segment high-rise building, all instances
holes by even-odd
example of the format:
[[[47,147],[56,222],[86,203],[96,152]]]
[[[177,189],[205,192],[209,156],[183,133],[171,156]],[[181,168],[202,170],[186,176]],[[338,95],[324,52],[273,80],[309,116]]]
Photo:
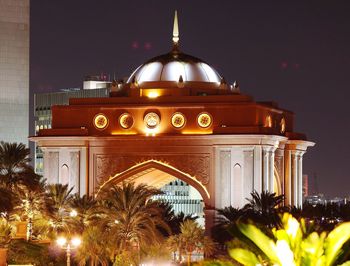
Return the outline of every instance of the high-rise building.
[[[0,115],[0,140],[11,142],[17,142],[28,143],[29,117],[29,20],[30,0],[1,0],[0,3]]]

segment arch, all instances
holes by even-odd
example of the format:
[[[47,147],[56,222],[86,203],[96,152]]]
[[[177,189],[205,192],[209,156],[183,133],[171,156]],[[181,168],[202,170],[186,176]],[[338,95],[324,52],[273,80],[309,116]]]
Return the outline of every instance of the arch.
[[[273,189],[277,196],[278,195],[279,195],[283,194],[281,181],[280,176],[276,167],[275,165],[274,170],[274,184]]]
[[[160,161],[154,160],[149,160],[135,165],[122,172],[112,176],[99,187],[97,191],[96,196],[98,196],[98,194],[103,187],[114,183],[118,183],[122,182],[127,179],[143,172],[145,172],[150,169],[155,169],[170,175],[181,180],[194,187],[200,194],[206,206],[209,205],[210,195],[206,187],[199,181],[195,177],[188,174],[170,165]]]
[[[62,183],[64,185],[68,184],[69,186],[69,166],[68,168],[67,164],[63,164],[61,167],[60,179],[60,183]]]

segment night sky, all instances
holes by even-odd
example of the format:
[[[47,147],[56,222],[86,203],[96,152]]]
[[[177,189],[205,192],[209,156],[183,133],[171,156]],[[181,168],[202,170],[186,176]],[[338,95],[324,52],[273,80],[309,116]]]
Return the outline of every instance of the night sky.
[[[277,101],[280,107],[294,111],[296,115],[296,131],[306,133],[309,140],[316,142],[316,146],[308,150],[304,158],[304,173],[309,175],[311,191],[317,189],[328,197],[339,196],[349,196],[350,181],[349,170],[350,166],[349,145],[350,129],[349,120],[350,78],[350,1],[268,1],[264,0],[240,1],[212,1],[196,0],[172,1],[168,0],[150,1],[80,0],[31,0],[31,73],[30,77],[31,99],[34,93],[57,91],[64,88],[81,87],[84,76],[90,74],[109,73],[121,78],[127,76],[139,65],[151,57],[168,52],[171,46],[173,15],[175,9],[179,11],[180,45],[182,51],[204,60],[214,67],[228,82],[239,81],[241,92],[254,96],[257,101]]]

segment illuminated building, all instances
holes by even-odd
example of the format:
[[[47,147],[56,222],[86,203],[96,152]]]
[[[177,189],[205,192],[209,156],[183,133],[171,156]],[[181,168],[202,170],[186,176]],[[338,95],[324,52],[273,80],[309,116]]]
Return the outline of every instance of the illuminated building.
[[[0,115],[0,140],[8,142],[21,142],[28,145],[29,117],[29,4],[29,0],[2,0],[0,3]]]
[[[85,77],[82,90],[79,88],[74,88],[64,89],[59,92],[44,93],[34,94],[34,107],[35,129],[36,134],[41,129],[51,129],[52,117],[51,110],[52,106],[57,105],[68,105],[70,98],[85,98],[108,97],[112,86],[112,82],[108,81],[104,78],[100,76],[88,76]],[[43,154],[41,149],[35,144],[35,171],[39,174],[43,174]]]
[[[109,98],[92,98],[70,99],[68,106],[52,106],[52,128],[40,130],[38,136],[30,138],[44,151],[44,176],[50,182],[67,183],[82,194],[88,193],[97,195],[102,187],[126,181],[146,184],[160,188],[176,180],[181,180],[196,189],[201,196],[205,206],[206,225],[210,227],[213,221],[214,209],[229,206],[242,207],[253,190],[275,192],[286,196],[286,204],[302,205],[302,164],[303,156],[309,146],[314,146],[313,142],[307,141],[305,135],[294,131],[294,114],[271,103],[257,103],[251,97],[240,93],[237,82],[232,86],[226,83],[217,71],[204,61],[181,52],[177,24],[175,19],[172,50],[168,53],[151,59],[136,69],[126,82],[110,93]]]

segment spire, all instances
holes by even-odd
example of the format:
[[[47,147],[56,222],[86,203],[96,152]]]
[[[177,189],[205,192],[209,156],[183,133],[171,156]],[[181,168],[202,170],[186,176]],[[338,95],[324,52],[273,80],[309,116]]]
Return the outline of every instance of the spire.
[[[175,10],[174,22],[173,29],[173,36],[172,40],[173,40],[174,47],[177,46],[178,46],[179,38],[179,30],[178,23],[177,10]]]

